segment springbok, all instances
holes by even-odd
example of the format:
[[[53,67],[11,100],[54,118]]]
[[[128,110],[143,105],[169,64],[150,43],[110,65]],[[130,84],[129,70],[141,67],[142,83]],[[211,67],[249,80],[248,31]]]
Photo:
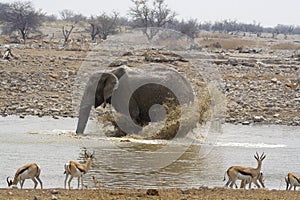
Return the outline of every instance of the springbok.
[[[100,180],[99,180],[94,176],[92,176],[93,181],[94,185],[95,189],[96,188],[100,187],[100,182],[101,184]]]
[[[229,179],[225,185],[226,187],[230,186],[232,189],[232,186],[236,184],[236,180],[243,180],[247,183],[249,183],[249,188],[250,190],[251,186],[252,181],[259,189],[260,187],[260,186],[257,181],[259,178],[261,173],[262,161],[265,159],[266,155],[264,155],[264,152],[260,157],[257,152],[255,156],[254,154],[254,158],[257,160],[258,164],[256,168],[240,166],[232,166],[229,168],[228,168],[226,172]],[[224,175],[224,179],[225,181],[225,177]]]
[[[78,177],[78,188],[79,190],[80,182],[80,178],[81,180],[81,185],[83,190],[83,175],[87,173],[89,171],[92,161],[92,160],[94,157],[94,152],[91,154],[84,151],[85,157],[85,163],[80,163],[73,161],[69,161],[69,162],[65,164],[64,169],[65,167],[65,172],[64,172],[66,175],[64,184],[64,188],[66,188],[66,183],[68,179],[69,175],[70,175],[69,181],[68,182],[68,186],[70,190],[70,184],[72,180],[74,177]]]
[[[296,186],[300,186],[300,177],[295,175],[296,174],[291,173],[287,173],[289,174],[285,177],[286,185],[287,183],[286,190],[291,190],[291,189],[293,186],[295,191],[296,190]]]
[[[41,170],[39,166],[35,163],[30,163],[32,164],[27,164],[19,168],[15,174],[13,181],[8,179],[10,178],[8,176],[7,179],[8,186],[17,187],[18,181],[19,181],[22,190],[25,180],[26,179],[31,179],[34,183],[34,189],[36,189],[38,182],[40,183],[41,187],[42,190],[43,188],[42,182],[39,177]]]
[[[259,184],[264,188],[265,188],[264,181],[264,177],[263,172],[260,172],[260,174],[258,180]],[[242,180],[240,186],[240,188],[245,188],[246,184],[248,184],[250,183],[246,180]]]

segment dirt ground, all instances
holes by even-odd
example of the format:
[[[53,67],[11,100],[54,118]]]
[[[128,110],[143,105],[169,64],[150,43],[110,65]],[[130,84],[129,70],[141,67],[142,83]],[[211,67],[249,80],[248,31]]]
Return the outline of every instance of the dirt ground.
[[[139,199],[175,199],[180,200],[195,199],[216,200],[227,199],[236,200],[242,199],[246,200],[250,199],[263,200],[279,200],[277,199],[288,200],[299,199],[300,191],[288,191],[270,190],[256,189],[250,190],[238,189],[238,190],[219,188],[210,189],[206,188],[202,188],[198,189],[159,189],[125,189],[107,190],[103,189],[97,190],[70,190],[58,189],[30,190],[26,189],[22,190],[18,189],[0,189],[0,199],[11,200],[30,199],[28,200],[37,199],[49,199],[53,200],[57,199],[62,200],[96,200],[100,199],[109,200],[116,199],[120,200]]]

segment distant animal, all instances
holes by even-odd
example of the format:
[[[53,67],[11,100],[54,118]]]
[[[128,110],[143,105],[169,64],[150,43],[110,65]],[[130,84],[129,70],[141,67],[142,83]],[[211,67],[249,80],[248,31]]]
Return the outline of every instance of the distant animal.
[[[300,80],[298,81],[290,81],[287,83],[285,83],[285,86],[290,88],[294,90],[299,86],[299,84]]]
[[[264,155],[264,152],[260,157],[257,152],[255,156],[254,154],[254,158],[257,160],[258,164],[256,168],[240,166],[232,166],[226,170],[224,177],[224,181],[226,179],[225,177],[226,173],[228,177],[228,180],[226,184],[225,185],[226,187],[230,186],[231,188],[236,184],[236,180],[243,180],[247,183],[249,183],[249,188],[250,190],[251,186],[252,181],[259,189],[260,187],[261,186],[257,182],[261,174],[262,161],[265,159],[266,155]]]
[[[13,55],[10,48],[7,48],[7,49],[3,55],[3,59],[5,60],[9,60],[15,56]]]
[[[41,168],[35,163],[30,163],[32,164],[27,164],[19,168],[15,174],[14,179],[10,181],[8,176],[7,179],[8,186],[17,187],[18,181],[20,184],[22,190],[24,183],[26,179],[31,179],[34,183],[34,189],[36,189],[39,181],[42,190],[43,186],[41,179],[39,177],[41,172]]]
[[[291,190],[292,188],[293,186],[295,191],[296,190],[296,186],[300,186],[300,177],[295,175],[296,174],[291,173],[287,173],[289,174],[285,177],[286,185],[286,190]]]
[[[94,185],[94,187],[97,187],[95,188],[100,187],[100,180],[99,180],[94,176],[92,176],[93,181]]]
[[[87,151],[84,152],[85,156],[85,163],[79,163],[74,161],[70,161],[64,165],[66,177],[65,176],[64,188],[66,188],[66,184],[67,180],[68,180],[68,187],[70,190],[70,185],[72,180],[74,177],[78,177],[78,190],[80,186],[80,181],[81,179],[81,184],[82,190],[84,186],[83,183],[83,175],[87,173],[89,171],[92,161],[92,160],[94,157],[94,151],[91,155],[91,153],[87,153]],[[68,176],[69,178],[69,174],[70,176],[69,181],[68,178]]]

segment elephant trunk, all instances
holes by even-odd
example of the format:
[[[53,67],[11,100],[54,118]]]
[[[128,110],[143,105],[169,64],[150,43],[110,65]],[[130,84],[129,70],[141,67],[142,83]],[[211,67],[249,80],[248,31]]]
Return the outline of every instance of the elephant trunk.
[[[100,79],[102,74],[98,73],[100,74],[95,73],[97,74],[92,75],[87,84],[82,99],[80,106],[79,113],[79,117],[77,125],[76,133],[79,134],[83,134],[89,117],[91,109],[92,106],[95,105],[95,95],[97,87],[97,83],[98,83]]]
[[[91,105],[82,105],[80,106],[79,117],[77,125],[76,133],[79,134],[83,134],[84,131],[88,120],[91,108]]]

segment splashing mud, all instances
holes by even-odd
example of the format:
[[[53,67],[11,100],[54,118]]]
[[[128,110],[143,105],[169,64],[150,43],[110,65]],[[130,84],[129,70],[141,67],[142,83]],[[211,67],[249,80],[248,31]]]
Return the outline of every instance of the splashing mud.
[[[199,71],[190,63],[181,56],[168,51],[158,50],[139,50],[125,53],[122,57],[111,63],[110,67],[118,67],[124,64],[131,68],[138,68],[144,64],[159,63],[175,69],[188,80],[192,87],[195,95],[194,102],[181,105],[176,105],[172,99],[164,102],[162,106],[166,110],[167,116],[162,120],[158,122],[152,122],[144,126],[141,132],[137,135],[132,134],[132,137],[139,137],[145,139],[171,139],[175,137],[183,137],[190,131],[195,128],[197,123],[204,125],[212,116],[211,106],[212,100],[208,85],[207,84]],[[118,113],[108,111],[100,108],[98,119],[102,124],[108,121],[115,127],[115,132],[120,132],[119,136],[122,135],[121,131],[118,127],[117,121],[124,120],[130,120],[128,117]],[[215,104],[219,103],[214,102]]]

